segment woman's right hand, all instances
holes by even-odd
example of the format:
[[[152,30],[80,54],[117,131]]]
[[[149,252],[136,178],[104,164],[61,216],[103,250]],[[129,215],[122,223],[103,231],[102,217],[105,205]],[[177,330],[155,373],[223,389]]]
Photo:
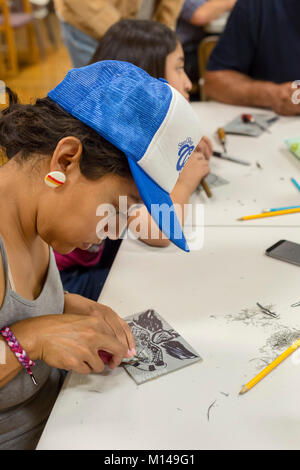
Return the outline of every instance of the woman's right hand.
[[[62,369],[75,371],[81,374],[98,373],[102,372],[105,366],[98,354],[98,350],[104,350],[111,354],[112,358],[109,363],[110,368],[113,369],[119,365],[123,359],[132,357],[132,353],[129,352],[127,347],[118,340],[103,318],[96,316],[92,316],[68,314],[54,315],[42,316],[28,319],[15,323],[11,328],[22,347],[24,348],[32,360],[42,360],[52,367]]]

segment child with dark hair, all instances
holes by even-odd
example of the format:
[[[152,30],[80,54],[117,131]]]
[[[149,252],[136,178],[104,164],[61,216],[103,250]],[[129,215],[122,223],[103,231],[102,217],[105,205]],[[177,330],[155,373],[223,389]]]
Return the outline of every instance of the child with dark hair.
[[[150,75],[156,78],[163,78],[187,100],[188,100],[191,83],[184,69],[184,53],[176,35],[170,28],[154,21],[140,20],[121,20],[110,28],[101,40],[91,63],[95,63],[105,60],[119,60],[129,62],[145,70]],[[66,256],[56,254],[56,258],[64,288],[69,291],[97,300],[121,241],[106,240],[104,244],[86,251],[77,250]],[[172,200],[183,207],[188,203],[191,195],[205,176],[209,173],[209,162],[212,152],[212,146],[210,140],[204,137],[180,176],[179,180],[172,193]],[[144,237],[142,241],[153,246],[166,247],[170,243],[166,237],[152,238],[150,232],[148,237]],[[141,209],[137,215],[151,227],[151,220],[146,209]],[[129,224],[134,219],[129,218]]]

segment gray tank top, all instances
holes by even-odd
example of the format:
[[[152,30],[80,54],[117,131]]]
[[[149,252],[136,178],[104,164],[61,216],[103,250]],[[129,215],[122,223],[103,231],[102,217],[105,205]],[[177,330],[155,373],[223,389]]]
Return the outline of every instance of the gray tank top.
[[[0,450],[9,449],[31,449],[35,448],[58,393],[61,380],[61,371],[50,367],[42,361],[36,361],[36,365],[32,369],[39,386],[35,386],[25,370],[21,370],[10,382],[0,389]],[[63,313],[64,307],[64,293],[59,274],[52,249],[50,249],[50,258],[47,276],[42,291],[37,299],[33,301],[24,299],[11,289],[9,281],[8,262],[2,238],[0,236],[0,249],[4,267],[6,287],[5,295],[0,312],[0,328],[7,326],[24,319],[45,315]]]

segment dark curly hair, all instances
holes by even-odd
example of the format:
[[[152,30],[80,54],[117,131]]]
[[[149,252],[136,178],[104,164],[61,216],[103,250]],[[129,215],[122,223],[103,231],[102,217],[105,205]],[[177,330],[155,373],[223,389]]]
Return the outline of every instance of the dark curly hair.
[[[132,177],[127,159],[123,153],[91,128],[69,114],[48,97],[37,100],[35,104],[20,104],[17,95],[7,87],[6,89],[9,99],[9,106],[0,114],[0,147],[8,159],[17,158],[21,161],[25,161],[38,154],[45,156],[51,156],[60,140],[68,136],[77,137],[82,143],[83,150],[80,162],[80,170],[87,179],[95,180],[106,174],[111,173],[128,178]]]

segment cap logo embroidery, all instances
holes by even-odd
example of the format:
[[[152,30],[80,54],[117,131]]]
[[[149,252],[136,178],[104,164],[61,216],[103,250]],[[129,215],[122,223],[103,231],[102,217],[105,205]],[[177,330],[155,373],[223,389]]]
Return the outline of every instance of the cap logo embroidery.
[[[179,159],[177,163],[177,171],[181,171],[183,167],[184,167],[195,148],[192,138],[188,137],[184,142],[179,143],[178,148],[179,146],[179,151],[178,153]]]

